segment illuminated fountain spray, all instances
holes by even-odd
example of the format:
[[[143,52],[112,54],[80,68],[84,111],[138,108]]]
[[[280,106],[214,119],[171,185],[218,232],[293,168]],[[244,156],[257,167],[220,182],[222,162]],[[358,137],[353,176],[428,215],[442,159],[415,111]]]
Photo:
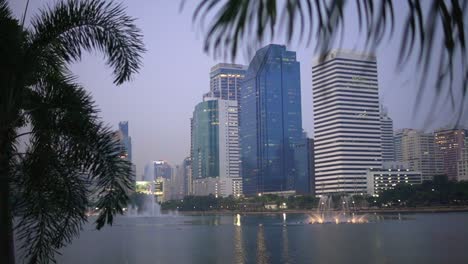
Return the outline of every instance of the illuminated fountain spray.
[[[340,196],[336,205],[334,202],[332,196],[324,195],[320,197],[319,203],[317,207],[317,212],[310,216],[310,223],[313,224],[334,223],[338,224],[343,223],[368,223],[367,219],[365,215],[356,215],[351,212],[350,206],[352,202],[350,196]]]

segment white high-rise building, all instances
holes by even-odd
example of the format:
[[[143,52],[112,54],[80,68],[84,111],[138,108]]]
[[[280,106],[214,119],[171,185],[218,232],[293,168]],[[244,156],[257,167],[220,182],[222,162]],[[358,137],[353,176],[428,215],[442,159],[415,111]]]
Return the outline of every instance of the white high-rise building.
[[[348,193],[355,194],[366,193],[366,170],[382,167],[382,143],[378,88],[377,65],[375,56],[337,50],[329,53],[319,58],[312,66],[314,106],[314,126],[315,142],[314,146],[315,158],[315,183],[317,195],[336,193]]]
[[[387,109],[385,107],[381,106],[381,115],[382,137],[382,158],[383,162],[386,162],[395,161],[395,150],[393,134],[393,120],[389,117]]]

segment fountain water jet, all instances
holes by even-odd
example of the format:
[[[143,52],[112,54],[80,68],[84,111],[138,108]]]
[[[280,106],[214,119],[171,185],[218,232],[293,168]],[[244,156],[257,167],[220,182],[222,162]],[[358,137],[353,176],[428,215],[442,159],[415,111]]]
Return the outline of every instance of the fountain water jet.
[[[317,208],[317,212],[311,215],[310,216],[309,223],[312,224],[335,223],[335,224],[346,223],[367,223],[368,221],[365,215],[356,215],[351,212],[350,205],[351,196],[340,196],[336,205],[334,203],[332,196],[323,195],[320,198]]]

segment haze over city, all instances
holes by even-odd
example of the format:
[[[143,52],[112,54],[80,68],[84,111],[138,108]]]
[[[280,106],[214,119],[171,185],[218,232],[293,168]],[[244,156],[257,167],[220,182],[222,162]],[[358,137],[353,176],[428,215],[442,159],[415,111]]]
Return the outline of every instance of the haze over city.
[[[112,83],[111,71],[106,67],[100,53],[86,54],[83,60],[73,65],[72,70],[92,96],[101,111],[100,115],[104,121],[116,129],[119,121],[129,121],[129,127],[133,148],[133,160],[137,167],[137,175],[143,174],[143,167],[149,160],[166,160],[175,165],[181,163],[190,153],[190,120],[195,106],[209,89],[209,72],[211,67],[220,62],[231,62],[230,60],[216,59],[203,51],[203,36],[200,30],[192,21],[192,11],[195,5],[186,0],[184,8],[180,9],[181,1],[122,1],[129,15],[137,18],[136,25],[142,29],[146,50],[143,59],[143,68],[132,81],[117,87]],[[417,81],[413,72],[417,68],[414,64],[415,60],[407,65],[403,72],[397,72],[397,63],[401,32],[395,30],[393,38],[379,47],[376,52],[378,67],[379,90],[381,101],[387,108],[396,128],[414,128],[427,130],[454,125],[455,112],[444,95],[436,109],[432,114],[435,89],[427,86],[421,98],[417,98]],[[289,50],[296,51],[297,59],[300,63],[301,77],[303,128],[311,137],[313,133],[312,80],[311,68],[313,59],[317,57],[313,42],[307,47],[305,43],[298,43],[294,38],[290,45],[283,38],[275,38],[272,43],[285,44]],[[347,15],[342,48],[362,51],[365,47],[364,36],[356,43],[358,31],[357,19]],[[22,14],[26,4],[26,0],[9,1],[14,14],[18,17]],[[28,15],[33,14],[47,4],[52,5],[55,1],[30,1]],[[248,66],[251,59],[242,52],[234,62]],[[396,8],[406,8],[399,2],[395,2]],[[396,29],[401,28],[402,21],[396,21]],[[467,125],[467,118],[461,118],[463,125]],[[419,109],[415,105],[416,100],[420,102]],[[467,108],[465,103],[464,113],[466,117]],[[270,43],[266,40],[260,47]],[[429,72],[433,77],[434,69]]]

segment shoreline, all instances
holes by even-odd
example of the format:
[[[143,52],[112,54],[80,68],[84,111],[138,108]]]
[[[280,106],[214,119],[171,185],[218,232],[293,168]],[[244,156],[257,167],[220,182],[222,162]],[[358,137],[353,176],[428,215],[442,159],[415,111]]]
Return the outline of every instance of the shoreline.
[[[351,213],[362,214],[370,214],[374,213],[379,214],[397,214],[432,213],[447,213],[464,212],[468,212],[468,206],[446,206],[444,207],[430,207],[408,208],[384,208],[380,209],[372,208],[366,209],[350,210]],[[317,213],[317,209],[284,209],[286,210],[261,211],[223,210],[195,211],[178,211],[162,210],[161,212],[162,214],[171,213],[176,213],[182,215],[190,215],[194,216],[199,215],[232,215],[236,214],[249,215],[257,215],[280,214],[286,213],[289,214],[312,214]]]

